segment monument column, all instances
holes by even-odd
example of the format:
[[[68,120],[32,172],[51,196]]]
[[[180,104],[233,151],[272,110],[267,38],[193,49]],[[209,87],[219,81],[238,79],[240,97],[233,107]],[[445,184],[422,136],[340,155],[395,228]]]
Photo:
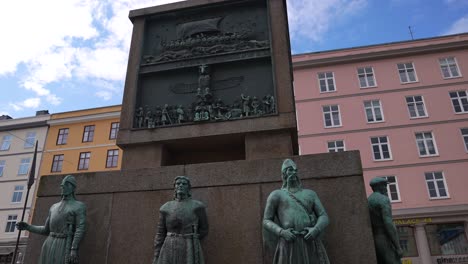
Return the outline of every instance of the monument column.
[[[429,246],[427,237],[425,229],[425,223],[419,223],[415,225],[415,236],[419,255],[422,262],[422,263],[426,263],[430,264],[432,260],[431,259],[430,247]]]

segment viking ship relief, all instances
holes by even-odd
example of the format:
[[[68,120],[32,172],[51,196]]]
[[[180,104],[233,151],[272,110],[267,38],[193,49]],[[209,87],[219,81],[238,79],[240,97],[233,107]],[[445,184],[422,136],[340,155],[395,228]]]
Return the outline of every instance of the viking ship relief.
[[[168,40],[161,39],[159,44],[161,48],[158,55],[152,54],[143,56],[143,65],[147,65],[167,62],[179,60],[204,57],[222,54],[269,49],[269,40],[258,40],[251,38],[251,30],[245,29],[242,31],[236,31],[230,32],[219,27],[225,17],[212,18],[189,22],[178,24],[176,27],[176,39]]]

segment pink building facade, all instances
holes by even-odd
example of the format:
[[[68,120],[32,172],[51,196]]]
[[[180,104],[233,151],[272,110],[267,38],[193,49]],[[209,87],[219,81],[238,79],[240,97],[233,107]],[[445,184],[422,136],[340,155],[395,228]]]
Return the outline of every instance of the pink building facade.
[[[394,220],[398,227],[401,244],[405,251],[405,263],[468,263],[468,53],[468,33],[434,38],[297,55],[293,56],[294,80],[300,153],[309,154],[338,151],[360,150],[366,184],[377,176],[389,177],[389,196],[392,201]],[[368,194],[372,193],[370,187],[366,186]]]

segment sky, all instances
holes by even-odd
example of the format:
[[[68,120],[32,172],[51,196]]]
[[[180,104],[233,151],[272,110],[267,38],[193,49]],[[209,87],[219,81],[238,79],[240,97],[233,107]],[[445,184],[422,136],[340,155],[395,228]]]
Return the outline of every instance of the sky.
[[[47,110],[54,113],[121,104],[122,100],[132,28],[132,22],[127,18],[130,10],[174,2],[170,0],[17,0],[1,2],[2,12],[0,19],[0,115],[9,115],[14,118],[34,116],[37,110]],[[296,54],[400,41],[411,40],[410,26],[414,39],[426,38],[468,32],[468,0],[287,0],[292,53]]]

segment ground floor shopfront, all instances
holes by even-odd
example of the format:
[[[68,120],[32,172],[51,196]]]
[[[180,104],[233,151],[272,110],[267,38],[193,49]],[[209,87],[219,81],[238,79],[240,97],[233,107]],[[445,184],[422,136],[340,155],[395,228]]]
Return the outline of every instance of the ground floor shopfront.
[[[404,255],[403,264],[428,264],[459,263],[468,264],[468,205],[454,205],[450,206],[444,206],[427,208],[407,209],[393,210],[394,222],[396,225],[399,233],[400,243],[404,251]]]
[[[16,239],[14,240],[0,240],[0,264],[12,264],[13,255],[15,250],[16,243]],[[16,259],[15,264],[22,264],[23,262],[23,257],[25,253],[26,247],[27,238],[25,237],[21,237],[18,249],[18,254]]]

